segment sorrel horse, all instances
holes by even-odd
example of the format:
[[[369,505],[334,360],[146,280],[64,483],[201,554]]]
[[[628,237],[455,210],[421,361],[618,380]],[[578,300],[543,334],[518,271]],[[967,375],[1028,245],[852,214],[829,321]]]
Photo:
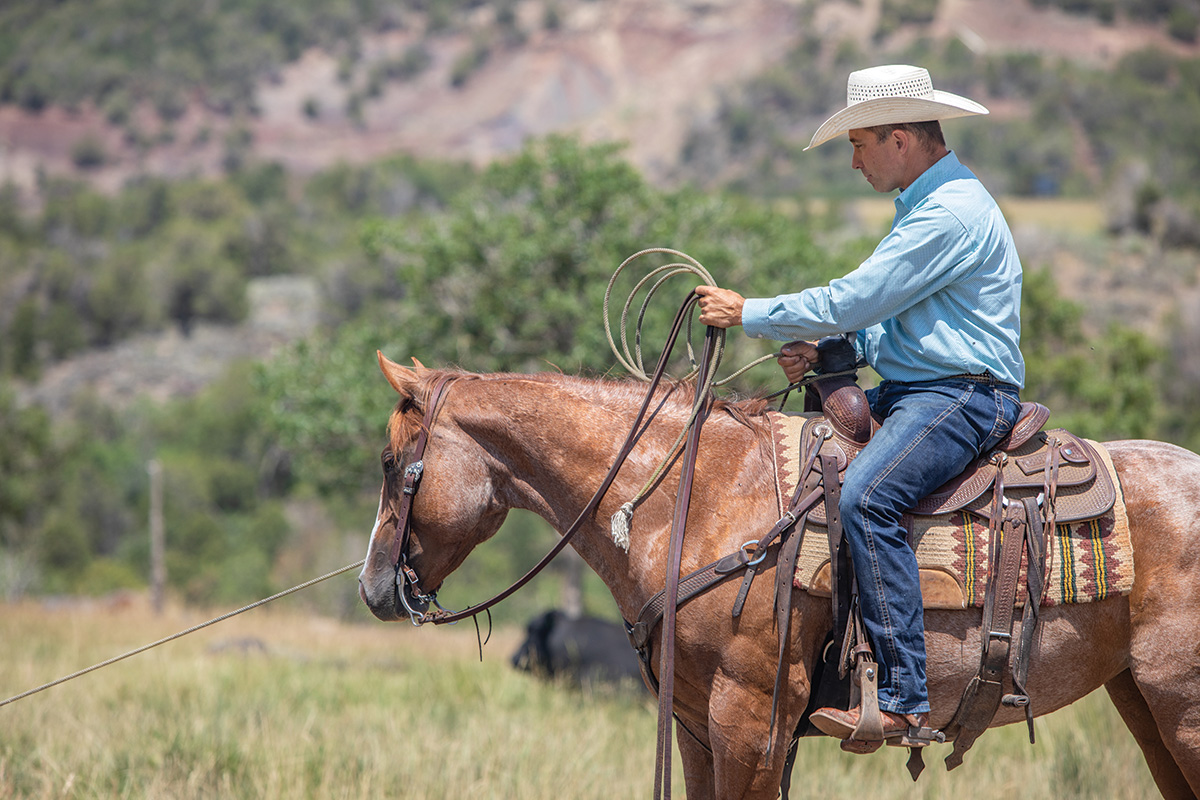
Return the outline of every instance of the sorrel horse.
[[[437,589],[479,544],[496,533],[510,508],[529,509],[562,532],[580,514],[613,462],[645,390],[643,384],[545,374],[471,374],[403,367],[380,356],[381,369],[400,397],[389,421],[389,441],[383,454],[384,488],[360,583],[360,596],[380,620],[406,619],[417,598],[399,596],[394,555],[403,468],[410,463],[432,386],[441,381],[447,388],[427,433],[421,490],[410,498],[412,523],[405,561],[427,593]],[[1194,797],[1200,790],[1200,464],[1200,457],[1173,445],[1148,440],[1107,443],[1123,487],[1135,553],[1136,576],[1132,594],[1091,603],[1044,607],[1026,689],[1038,715],[1062,708],[1103,684],[1137,741],[1161,792],[1168,798]],[[789,741],[806,706],[823,637],[831,625],[830,601],[795,589],[788,662],[774,730],[770,730],[778,651],[772,580],[757,580],[737,620],[729,613],[740,581],[726,582],[681,606],[677,617],[674,710],[680,725],[678,744],[689,798],[777,797]],[[726,555],[770,528],[778,516],[763,401],[717,402],[702,431],[682,559],[685,573]],[[692,400],[659,390],[662,406],[620,470],[600,506],[570,543],[609,587],[624,618],[634,620],[645,601],[664,587],[670,523],[680,476],[677,463],[637,511],[627,553],[610,538],[609,516],[642,488],[686,424]],[[927,610],[928,681],[935,729],[947,726],[967,682],[978,671],[981,611]],[[992,725],[1024,721],[1022,709],[1001,707]]]

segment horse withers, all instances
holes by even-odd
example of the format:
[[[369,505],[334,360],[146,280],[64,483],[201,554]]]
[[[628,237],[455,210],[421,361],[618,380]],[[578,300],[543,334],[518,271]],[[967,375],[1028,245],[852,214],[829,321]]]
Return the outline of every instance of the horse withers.
[[[409,579],[397,581],[396,548],[427,600],[479,544],[495,534],[510,508],[533,510],[561,532],[576,519],[609,469],[642,399],[643,385],[558,375],[469,374],[400,366],[380,355],[380,366],[399,398],[389,422],[380,507],[360,581],[360,595],[380,620],[420,619],[425,600],[411,595]],[[1166,798],[1194,797],[1200,790],[1200,562],[1200,457],[1179,447],[1149,440],[1106,443],[1123,490],[1137,572],[1131,593],[1091,603],[1043,607],[1026,688],[1036,714],[1050,713],[1104,685],[1142,750],[1159,788]],[[688,734],[677,737],[689,797],[777,797],[789,739],[801,721],[831,615],[828,599],[795,589],[778,712],[770,726],[779,641],[774,622],[774,580],[753,582],[739,618],[730,617],[739,581],[724,582],[678,609],[674,713]],[[703,431],[682,558],[684,573],[706,565],[767,530],[779,519],[765,402],[716,403]],[[636,496],[674,444],[691,411],[691,398],[677,388],[660,390],[661,405],[598,508],[570,543],[611,590],[622,616],[631,621],[665,582],[668,534],[679,475],[677,464],[640,504],[629,533],[628,550],[613,544],[608,520],[626,500]],[[982,612],[968,608],[925,611],[932,727],[947,727],[967,684],[978,673]],[[429,419],[419,492],[405,496],[403,475],[412,462],[433,386],[443,384],[438,412]],[[400,549],[396,513],[408,496],[412,529]],[[1025,722],[1024,709],[1000,707],[991,725]],[[654,637],[652,663],[658,664],[661,643]],[[768,551],[762,569],[773,566],[776,555]]]

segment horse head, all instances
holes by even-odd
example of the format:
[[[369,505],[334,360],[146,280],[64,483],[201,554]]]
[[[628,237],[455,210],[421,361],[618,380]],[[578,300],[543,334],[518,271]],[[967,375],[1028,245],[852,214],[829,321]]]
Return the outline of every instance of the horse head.
[[[497,532],[508,511],[496,501],[494,461],[480,444],[459,425],[463,414],[469,415],[469,404],[455,404],[448,387],[471,377],[427,369],[414,358],[414,369],[404,368],[378,353],[379,367],[400,397],[388,422],[388,442],[381,455],[383,482],[377,515],[359,582],[361,598],[376,617],[389,622],[407,617],[419,626],[444,579],[463,562],[471,550]]]

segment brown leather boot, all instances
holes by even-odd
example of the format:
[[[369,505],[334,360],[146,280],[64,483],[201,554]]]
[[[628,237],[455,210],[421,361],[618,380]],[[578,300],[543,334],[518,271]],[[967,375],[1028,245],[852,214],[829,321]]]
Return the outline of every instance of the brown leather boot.
[[[825,734],[844,740],[849,739],[858,725],[861,713],[860,707],[845,710],[827,707],[818,710],[810,716],[811,723]],[[902,715],[886,711],[881,711],[884,740],[908,734],[909,727],[921,728],[927,725],[928,717],[926,713]]]

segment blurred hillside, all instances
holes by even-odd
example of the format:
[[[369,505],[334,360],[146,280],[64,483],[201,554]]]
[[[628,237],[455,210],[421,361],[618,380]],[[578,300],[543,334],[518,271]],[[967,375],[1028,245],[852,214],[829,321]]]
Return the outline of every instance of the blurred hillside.
[[[1006,193],[1085,193],[1112,178],[1115,157],[1143,145],[1139,140],[1109,142],[1098,127],[1123,130],[1118,105],[1148,91],[1197,86],[1197,0],[743,0],[496,0],[424,0],[420,2],[243,0],[231,4],[111,0],[103,5],[11,0],[0,11],[0,178],[32,189],[45,174],[76,174],[111,190],[138,173],[171,176],[219,174],[247,158],[267,159],[306,175],[341,162],[360,163],[398,152],[481,163],[517,151],[528,138],[560,131],[628,143],[628,158],[653,180],[703,178],[707,184],[740,178],[751,192],[843,100],[846,69],[904,59],[930,65],[941,88],[967,92],[994,109],[994,123],[1022,126],[1008,142],[980,132],[969,146],[987,158]],[[1175,144],[1194,143],[1194,113]],[[1000,144],[1028,152],[987,154]]]
[[[653,185],[735,191],[821,213],[848,232],[872,234],[891,217],[886,200],[875,213],[874,197],[836,142],[802,154],[812,130],[844,101],[845,74],[856,67],[896,60],[928,65],[939,87],[979,99],[993,110],[989,119],[948,122],[950,143],[1011,211],[1027,265],[1055,267],[1064,293],[1089,305],[1093,333],[1115,318],[1163,339],[1163,326],[1195,318],[1199,303],[1189,254],[1200,245],[1200,0],[748,0],[495,0],[338,0],[241,0],[222,4],[112,0],[102,5],[11,0],[0,11],[0,216],[42,212],[44,235],[71,217],[75,242],[58,237],[53,252],[0,257],[1,373],[36,374],[42,367],[174,322],[185,332],[195,323],[228,326],[245,318],[247,281],[279,274],[324,280],[326,317],[344,318],[362,290],[323,267],[312,220],[298,225],[296,209],[205,187],[175,204],[190,220],[223,221],[223,232],[157,225],[166,209],[164,181],[232,178],[252,195],[274,192],[289,203],[300,181],[393,157],[484,165],[550,133],[572,133],[586,142],[622,141],[624,155]],[[376,210],[392,215],[445,194],[428,175],[371,191],[391,193]],[[101,248],[78,242],[108,214],[116,242]],[[1066,216],[1032,202],[1057,198],[1094,206]],[[262,357],[254,337],[231,332],[232,354]],[[318,238],[354,248],[341,221],[331,220]],[[70,186],[87,187],[119,200],[105,213]],[[157,391],[194,382],[158,380],[151,369],[140,379]],[[92,363],[58,368],[60,376],[112,368]],[[100,308],[106,297],[124,297],[128,309]],[[368,210],[351,200],[343,210],[353,214]],[[180,363],[209,357],[202,348]]]

